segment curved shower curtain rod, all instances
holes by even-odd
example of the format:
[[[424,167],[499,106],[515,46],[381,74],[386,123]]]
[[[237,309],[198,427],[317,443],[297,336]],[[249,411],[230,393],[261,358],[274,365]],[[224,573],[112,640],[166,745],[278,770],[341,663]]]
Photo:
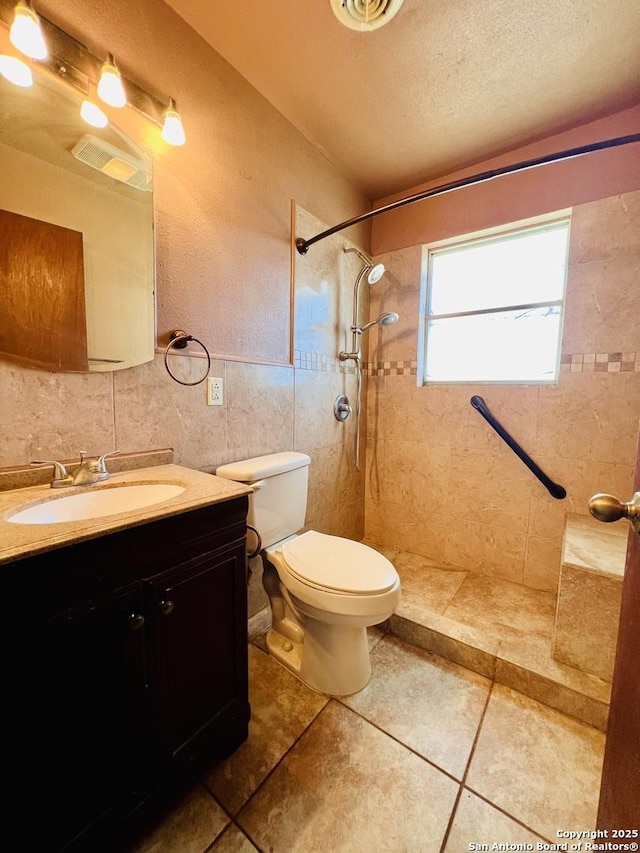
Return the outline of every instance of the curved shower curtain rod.
[[[503,176],[523,171],[532,168],[577,157],[597,151],[640,141],[640,133],[610,139],[566,150],[483,172],[442,185],[398,200],[345,221],[306,240],[300,237],[295,240],[297,252],[302,255],[306,254],[311,245],[348,227],[370,219],[380,214],[394,210],[400,207]]]

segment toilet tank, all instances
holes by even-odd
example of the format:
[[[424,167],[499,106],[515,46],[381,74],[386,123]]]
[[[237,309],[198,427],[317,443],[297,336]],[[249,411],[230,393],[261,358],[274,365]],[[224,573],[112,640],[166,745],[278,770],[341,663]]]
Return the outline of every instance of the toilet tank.
[[[299,531],[304,526],[306,513],[309,465],[311,460],[308,455],[296,452],[282,452],[253,458],[223,465],[216,469],[215,475],[253,486],[254,492],[250,495],[247,522],[260,533],[263,549]]]

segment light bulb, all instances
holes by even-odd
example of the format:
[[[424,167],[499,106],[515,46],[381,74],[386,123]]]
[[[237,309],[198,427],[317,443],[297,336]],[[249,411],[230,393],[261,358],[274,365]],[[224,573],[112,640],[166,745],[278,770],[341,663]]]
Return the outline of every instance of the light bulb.
[[[174,146],[179,146],[184,145],[186,141],[186,137],[179,113],[178,113],[174,99],[171,97],[168,108],[163,112],[164,120],[162,131],[162,138],[168,143]]]
[[[120,73],[116,65],[113,55],[109,54],[107,60],[102,65],[100,78],[97,88],[97,94],[104,102],[113,107],[123,107],[126,103],[126,97]]]
[[[4,55],[0,55],[0,73],[5,79],[14,84],[24,88],[31,87],[34,81],[32,72],[28,65],[17,58]]]
[[[15,9],[15,16],[10,31],[10,42],[23,53],[31,58],[39,60],[45,59],[48,55],[48,51],[42,31],[39,18],[33,9],[29,0],[20,0]]]
[[[96,128],[103,128],[107,126],[108,122],[108,118],[102,110],[94,103],[85,99],[81,106],[80,114],[84,121]]]

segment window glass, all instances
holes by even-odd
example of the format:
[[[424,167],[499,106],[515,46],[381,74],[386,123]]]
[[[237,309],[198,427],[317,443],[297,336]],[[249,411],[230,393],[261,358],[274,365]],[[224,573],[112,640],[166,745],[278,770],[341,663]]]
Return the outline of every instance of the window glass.
[[[557,380],[566,274],[569,220],[564,220],[517,231],[486,239],[461,242],[428,251],[425,347],[425,363],[421,372],[425,382],[553,382]]]

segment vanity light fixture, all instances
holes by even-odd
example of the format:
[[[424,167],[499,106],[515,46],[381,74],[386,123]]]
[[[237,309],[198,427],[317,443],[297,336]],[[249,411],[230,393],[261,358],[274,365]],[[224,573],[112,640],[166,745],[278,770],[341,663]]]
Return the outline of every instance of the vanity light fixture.
[[[101,108],[103,102],[112,107],[129,107],[156,126],[164,142],[173,146],[183,146],[186,141],[185,131],[174,98],[158,97],[122,75],[112,53],[108,53],[105,62],[43,15],[37,15],[32,6],[33,0],[0,0],[0,76],[17,86],[30,87],[36,82],[34,64],[78,91],[81,96],[81,117],[93,127],[102,128],[109,124],[109,118]]]
[[[108,118],[98,105],[87,99],[84,99],[82,103],[80,112],[82,119],[92,126],[98,128],[105,128],[108,124]]]
[[[186,141],[186,137],[180,116],[177,110],[175,100],[170,98],[168,106],[163,114],[162,138],[168,143],[174,146],[179,146],[184,145]]]
[[[32,72],[28,65],[15,57],[8,56],[4,54],[0,56],[0,75],[13,84],[25,88],[32,87],[34,82]]]
[[[15,8],[15,14],[9,35],[11,43],[23,53],[33,59],[42,60],[48,56],[48,51],[38,16],[32,7],[31,0],[20,0]]]
[[[113,55],[109,54],[107,59],[103,64],[101,68],[100,77],[97,87],[98,96],[107,104],[113,107],[123,107],[126,103],[126,96],[121,76]]]

